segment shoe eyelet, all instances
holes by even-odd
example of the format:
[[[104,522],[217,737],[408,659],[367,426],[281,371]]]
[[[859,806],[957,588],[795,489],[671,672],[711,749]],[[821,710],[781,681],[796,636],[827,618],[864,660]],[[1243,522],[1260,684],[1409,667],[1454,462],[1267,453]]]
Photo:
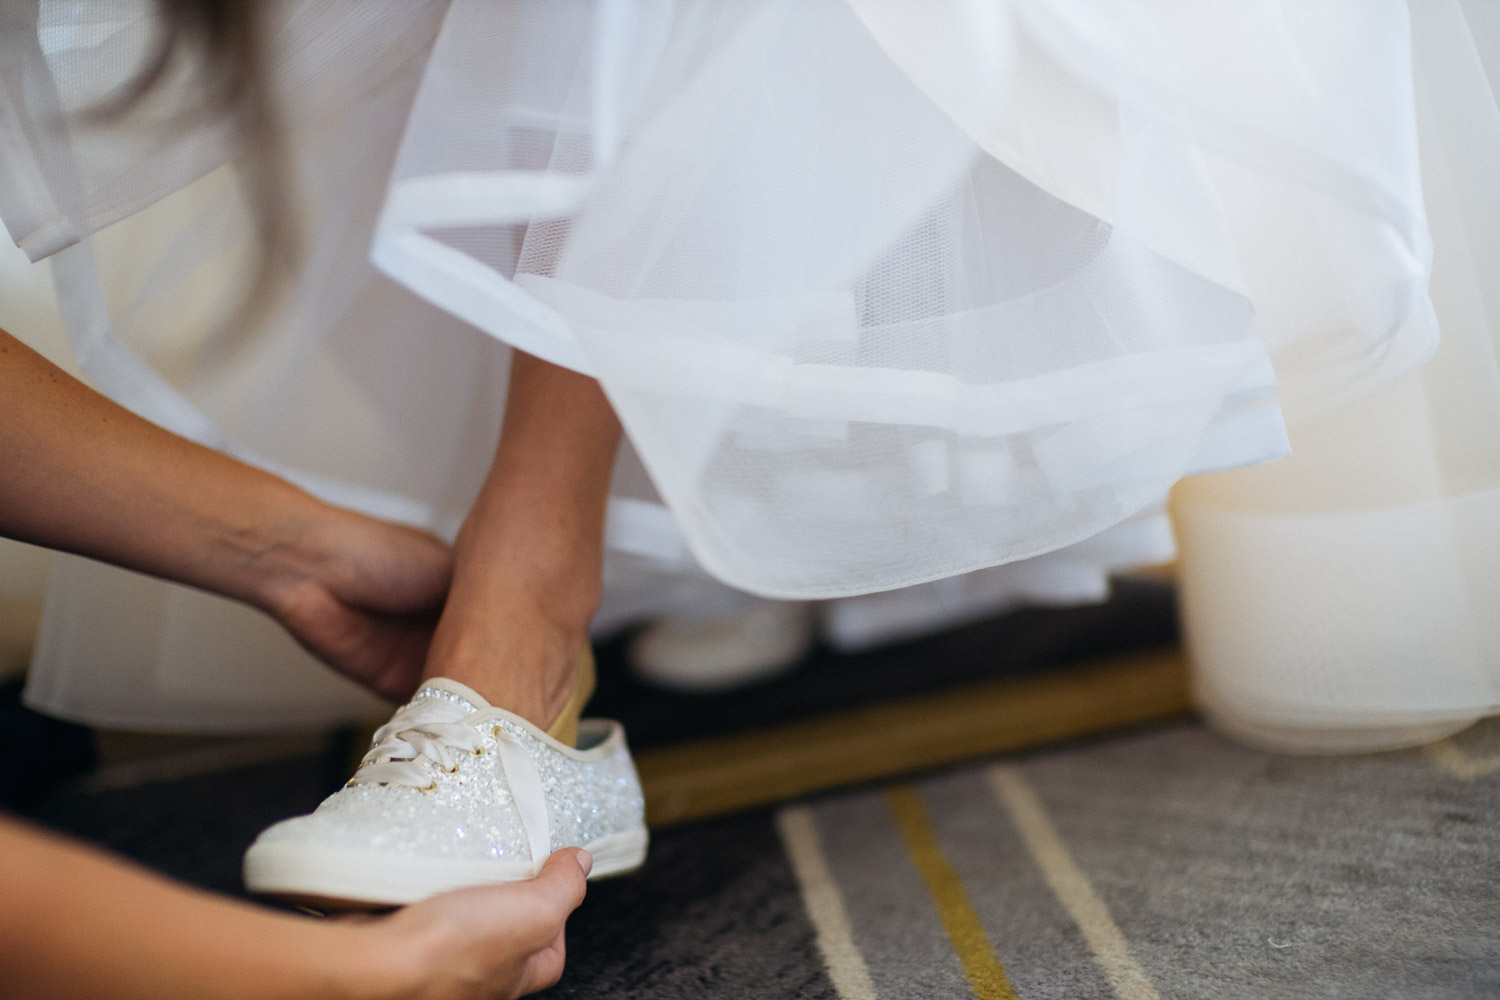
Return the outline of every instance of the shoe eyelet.
[[[499,739],[502,735],[502,729],[498,726],[493,726],[491,732],[492,738]]]
[[[442,768],[443,772],[449,774],[457,774],[459,771],[459,767],[456,762],[451,768],[447,767]]]
[[[475,757],[481,757],[484,755],[485,751],[483,747],[475,749],[471,751],[471,755]]]
[[[424,794],[429,794],[436,790],[436,782],[434,781],[427,786],[419,787],[419,791]]]

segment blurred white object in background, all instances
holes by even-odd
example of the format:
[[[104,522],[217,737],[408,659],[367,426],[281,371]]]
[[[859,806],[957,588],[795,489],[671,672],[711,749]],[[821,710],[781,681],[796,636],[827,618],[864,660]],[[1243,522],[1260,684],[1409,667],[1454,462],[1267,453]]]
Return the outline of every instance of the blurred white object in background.
[[[1167,563],[1175,554],[1171,527],[1163,510],[1153,509],[1075,545],[1024,560],[912,587],[820,602],[774,601],[734,592],[704,574],[692,587],[679,590],[646,588],[627,606],[623,597],[609,611],[633,610],[651,621],[629,645],[629,660],[640,677],[663,687],[686,691],[722,691],[771,679],[795,666],[820,639],[839,653],[857,653],[972,623],[1023,606],[1071,606],[1108,600],[1111,574]],[[678,568],[677,580],[691,579],[691,567]]]
[[[1268,465],[1185,480],[1174,491],[1182,606],[1199,701],[1211,720],[1235,737],[1278,750],[1332,752],[1378,749],[1429,741],[1500,710],[1500,182],[1500,4],[1478,0],[1469,4],[1412,3],[1424,193],[1435,252],[1430,293],[1443,334],[1436,355],[1423,367],[1345,408],[1292,429],[1293,457]]]
[[[630,640],[629,660],[638,677],[664,688],[691,693],[711,693],[729,690],[769,680],[794,667],[810,651],[817,639],[817,606],[809,602],[757,600],[739,611],[705,620],[667,618],[652,623]]]

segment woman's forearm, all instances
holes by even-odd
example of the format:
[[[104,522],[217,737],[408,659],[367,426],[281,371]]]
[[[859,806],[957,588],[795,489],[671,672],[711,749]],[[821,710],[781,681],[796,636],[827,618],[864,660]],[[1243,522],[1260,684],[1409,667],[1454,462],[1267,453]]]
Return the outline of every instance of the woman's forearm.
[[[128,1000],[179,996],[205,1000],[271,1000],[380,995],[411,979],[397,973],[402,956],[376,954],[361,926],[316,922],[251,906],[172,883],[93,849],[70,843],[0,816],[0,977],[7,999],[34,1000],[96,996]]]
[[[280,579],[299,571],[298,525],[310,522],[321,503],[282,480],[172,434],[140,418],[82,384],[5,332],[0,330],[0,507],[0,534],[89,556],[266,606],[268,593]]]
[[[564,965],[564,921],[583,899],[591,858],[574,848],[557,851],[533,880],[464,889],[442,894],[385,916],[355,921],[317,921],[267,910],[182,886],[97,850],[59,838],[0,816],[0,993],[8,1000],[71,1000],[82,997],[140,1000],[180,997],[202,1000],[510,1000],[556,983]]]
[[[428,533],[328,505],[281,479],[168,432],[136,416],[77,381],[8,334],[0,330],[0,535],[80,554],[238,599],[269,613],[307,649],[334,668],[389,699],[404,700],[417,685],[436,617],[448,589],[451,561],[447,546]]]

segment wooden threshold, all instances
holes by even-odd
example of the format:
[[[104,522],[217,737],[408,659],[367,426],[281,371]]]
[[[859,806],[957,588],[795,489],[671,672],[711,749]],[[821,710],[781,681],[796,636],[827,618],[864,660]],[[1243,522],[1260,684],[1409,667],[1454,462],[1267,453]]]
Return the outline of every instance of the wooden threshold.
[[[700,740],[641,752],[635,758],[643,782],[649,825],[659,827],[767,804],[792,797],[1181,715],[1191,708],[1187,666],[1180,650],[1165,649],[1013,678],[963,686],[931,694],[880,703],[738,735]]]

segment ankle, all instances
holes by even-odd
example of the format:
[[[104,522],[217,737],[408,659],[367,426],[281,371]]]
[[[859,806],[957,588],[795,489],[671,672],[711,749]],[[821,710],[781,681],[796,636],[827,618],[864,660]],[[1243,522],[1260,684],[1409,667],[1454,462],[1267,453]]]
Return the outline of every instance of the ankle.
[[[560,643],[579,648],[587,641],[589,626],[600,603],[600,583],[586,575],[527,572],[513,564],[500,563],[509,569],[503,576],[490,567],[481,573],[466,572],[467,567],[459,566],[443,615],[444,622],[463,632],[472,646],[480,647],[494,638],[487,634],[502,626],[506,633],[526,633],[550,639],[553,645]]]
[[[502,707],[546,729],[566,705],[574,686],[578,659],[588,645],[586,621],[560,620],[526,599],[512,599],[451,604],[439,622],[423,676],[442,676],[468,685],[497,707]]]

